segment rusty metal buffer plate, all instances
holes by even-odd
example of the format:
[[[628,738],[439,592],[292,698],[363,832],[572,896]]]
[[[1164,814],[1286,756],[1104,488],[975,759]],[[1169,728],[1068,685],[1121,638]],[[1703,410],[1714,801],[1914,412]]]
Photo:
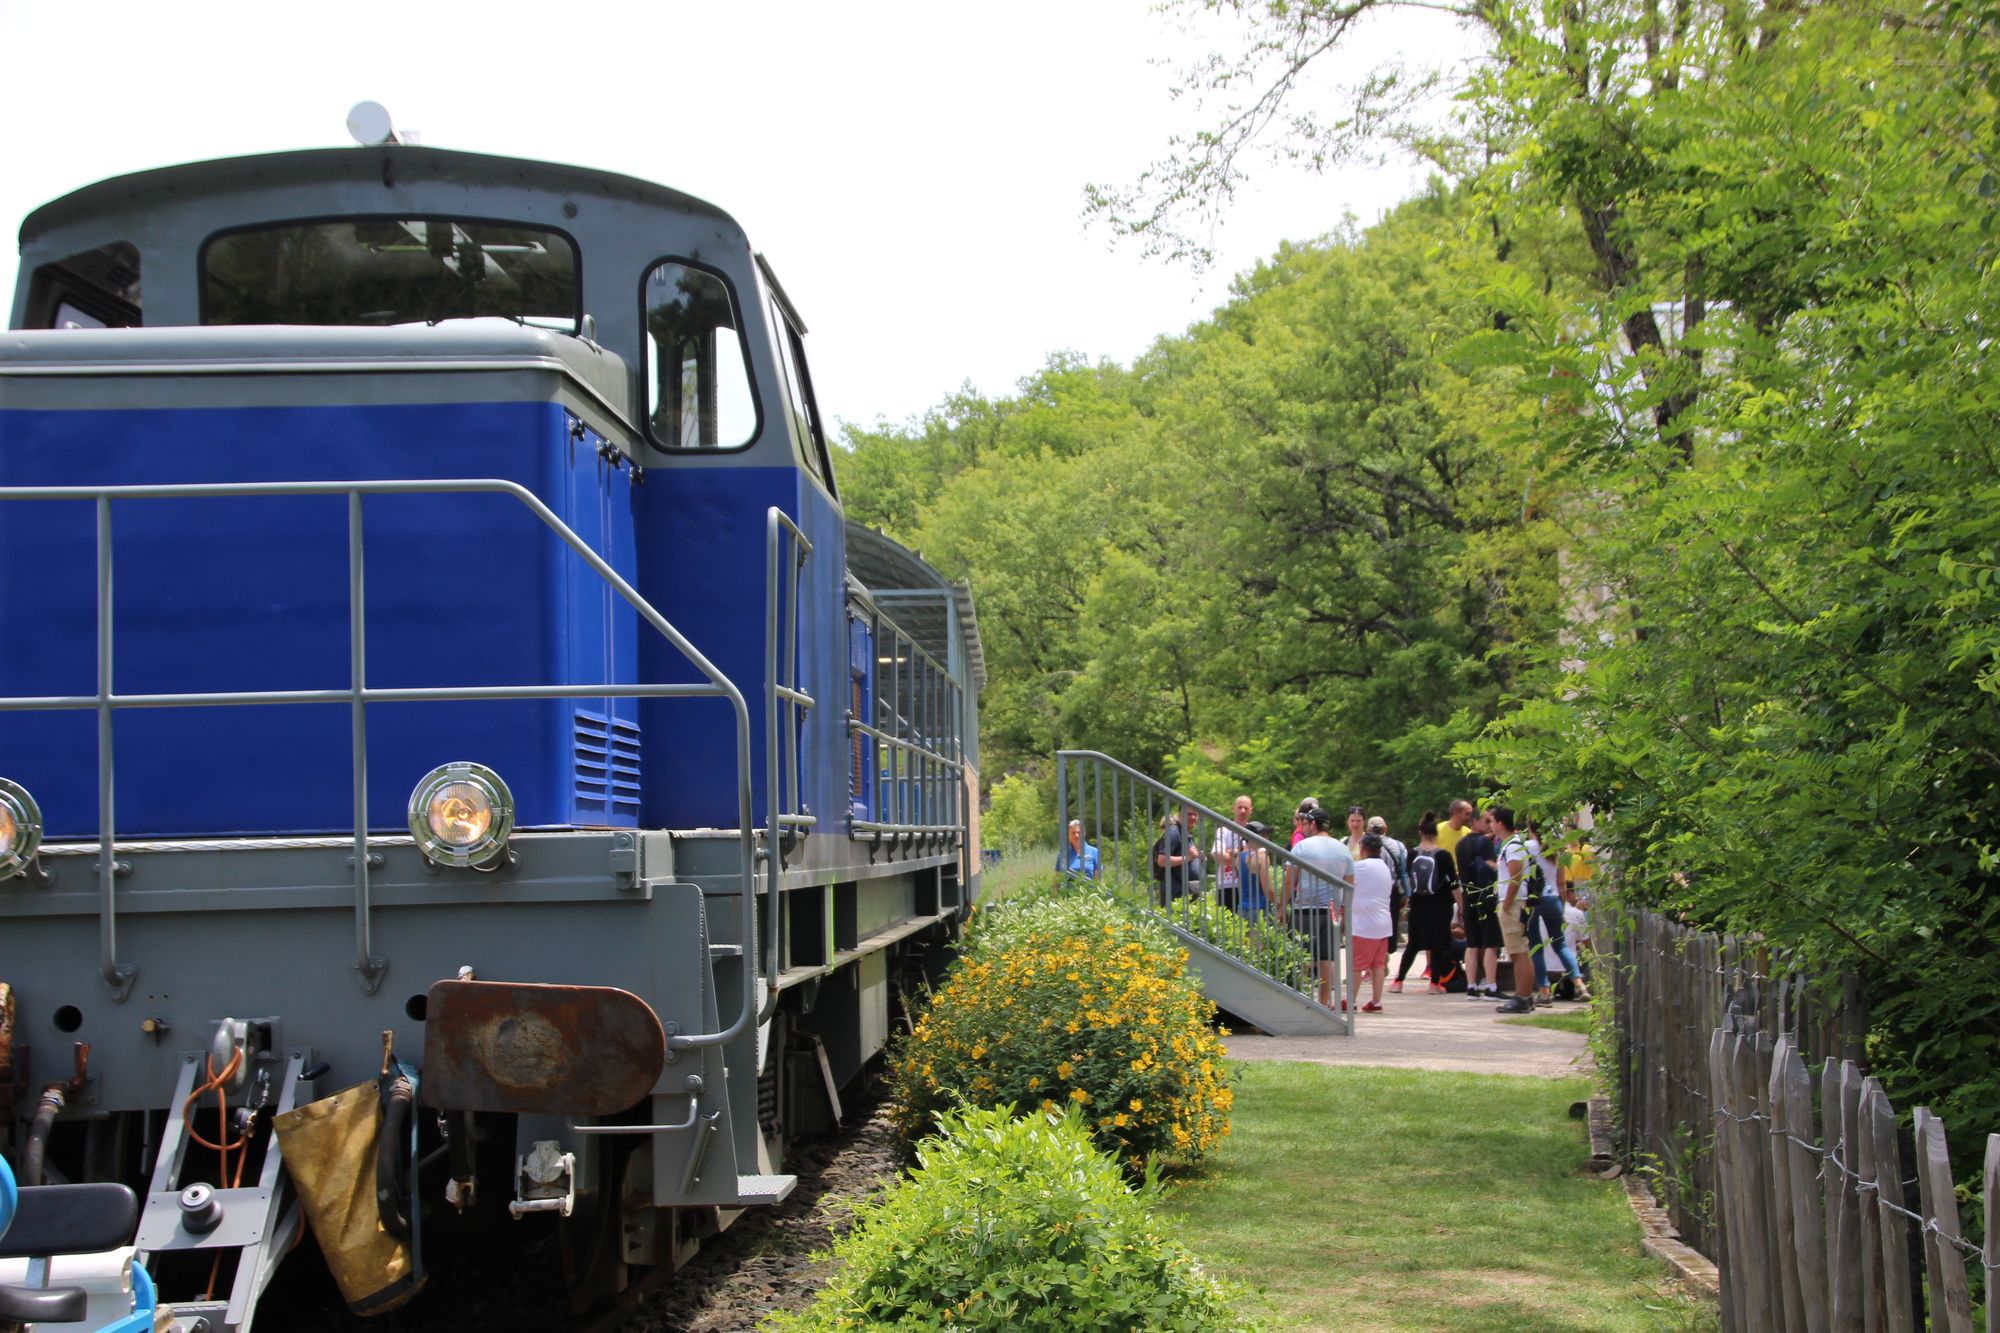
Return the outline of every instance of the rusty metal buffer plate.
[[[640,997],[618,988],[476,981],[441,981],[429,989],[421,1086],[424,1103],[440,1109],[598,1116],[624,1111],[647,1096],[658,1082],[666,1057],[665,1033],[657,1016]]]

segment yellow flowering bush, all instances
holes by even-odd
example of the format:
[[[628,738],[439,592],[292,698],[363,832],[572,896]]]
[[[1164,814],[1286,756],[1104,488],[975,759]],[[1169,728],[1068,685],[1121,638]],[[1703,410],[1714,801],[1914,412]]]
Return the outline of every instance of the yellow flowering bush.
[[[1186,968],[1186,954],[1160,926],[1135,919],[1100,894],[1040,898],[981,913],[954,965],[910,1035],[898,1043],[892,1062],[898,1129],[913,1143],[953,1107],[1013,1107],[1022,1112],[1077,1109],[1105,1149],[1136,1169],[1163,1155],[1190,1161],[1210,1152],[1228,1132],[1233,1097],[1210,1004]]]

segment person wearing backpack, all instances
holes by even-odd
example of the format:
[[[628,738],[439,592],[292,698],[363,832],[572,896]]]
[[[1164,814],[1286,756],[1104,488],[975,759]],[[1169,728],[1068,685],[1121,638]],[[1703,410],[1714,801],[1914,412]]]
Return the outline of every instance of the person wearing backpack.
[[[1391,870],[1392,882],[1391,915],[1392,919],[1391,952],[1399,948],[1404,935],[1405,909],[1409,901],[1410,889],[1409,851],[1405,844],[1389,835],[1386,820],[1380,815],[1368,817],[1365,830],[1381,838],[1381,857]]]
[[[1553,1000],[1549,962],[1551,952],[1576,984],[1577,993],[1587,1000],[1588,992],[1582,989],[1580,960],[1567,939],[1562,897],[1563,880],[1561,871],[1544,850],[1538,826],[1532,818],[1523,818],[1524,846],[1529,856],[1528,901],[1529,916],[1528,934],[1536,981],[1535,1003],[1547,1007]]]
[[[1389,991],[1399,994],[1419,950],[1427,954],[1431,993],[1445,993],[1458,966],[1454,956],[1451,933],[1455,902],[1456,875],[1454,858],[1441,853],[1435,831],[1438,823],[1434,811],[1426,811],[1420,823],[1417,847],[1407,855],[1409,892],[1408,940]]]
[[[1502,939],[1495,888],[1497,850],[1486,811],[1467,810],[1466,829],[1457,839],[1453,853],[1457,869],[1458,901],[1457,921],[1465,943],[1463,959],[1468,983],[1465,993],[1470,1000],[1499,999],[1497,961]],[[1441,853],[1447,842],[1444,830],[1450,821],[1437,833]]]
[[[1193,828],[1197,813],[1190,808],[1183,812],[1171,812],[1163,816],[1160,836],[1152,846],[1153,874],[1156,904],[1163,910],[1171,906],[1175,901],[1200,891],[1202,875],[1198,845],[1186,831]]]
[[[1527,884],[1529,856],[1523,836],[1515,831],[1515,813],[1508,807],[1495,805],[1486,812],[1500,846],[1496,859],[1498,915],[1503,944],[1511,962],[1515,994],[1496,1010],[1503,1014],[1531,1013],[1535,1008],[1534,969],[1527,933]]]

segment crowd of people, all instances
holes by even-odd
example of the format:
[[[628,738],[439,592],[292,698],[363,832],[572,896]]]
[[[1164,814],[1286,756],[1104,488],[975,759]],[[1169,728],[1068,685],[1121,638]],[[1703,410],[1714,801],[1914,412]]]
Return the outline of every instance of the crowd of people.
[[[1442,819],[1427,809],[1408,843],[1391,835],[1386,820],[1357,805],[1346,810],[1344,837],[1333,811],[1311,796],[1295,809],[1288,856],[1277,868],[1267,844],[1286,846],[1278,832],[1256,818],[1248,795],[1235,798],[1231,819],[1204,845],[1200,811],[1189,807],[1164,816],[1151,855],[1155,896],[1162,905],[1211,892],[1223,907],[1250,920],[1283,920],[1307,940],[1321,1004],[1381,1013],[1385,995],[1400,993],[1421,955],[1428,990],[1499,1002],[1500,1013],[1523,1014],[1560,999],[1588,1000],[1589,883],[1596,867],[1581,831],[1542,828],[1503,805],[1453,800]],[[1068,873],[1095,880],[1103,871],[1098,849],[1085,839],[1081,821],[1071,821],[1062,859]],[[1352,890],[1346,909],[1348,980],[1345,995],[1336,996],[1343,905],[1340,885]]]

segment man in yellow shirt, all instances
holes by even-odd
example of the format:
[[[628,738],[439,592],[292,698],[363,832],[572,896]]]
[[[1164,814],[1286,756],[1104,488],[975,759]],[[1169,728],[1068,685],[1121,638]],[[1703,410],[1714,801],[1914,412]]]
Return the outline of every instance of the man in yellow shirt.
[[[1469,801],[1462,799],[1453,800],[1448,809],[1448,819],[1436,826],[1435,833],[1438,846],[1443,852],[1454,855],[1457,844],[1469,829],[1468,824],[1473,808]]]
[[[1583,832],[1579,830],[1572,833],[1564,858],[1564,879],[1570,886],[1581,886],[1586,884],[1594,877],[1596,853]]]

